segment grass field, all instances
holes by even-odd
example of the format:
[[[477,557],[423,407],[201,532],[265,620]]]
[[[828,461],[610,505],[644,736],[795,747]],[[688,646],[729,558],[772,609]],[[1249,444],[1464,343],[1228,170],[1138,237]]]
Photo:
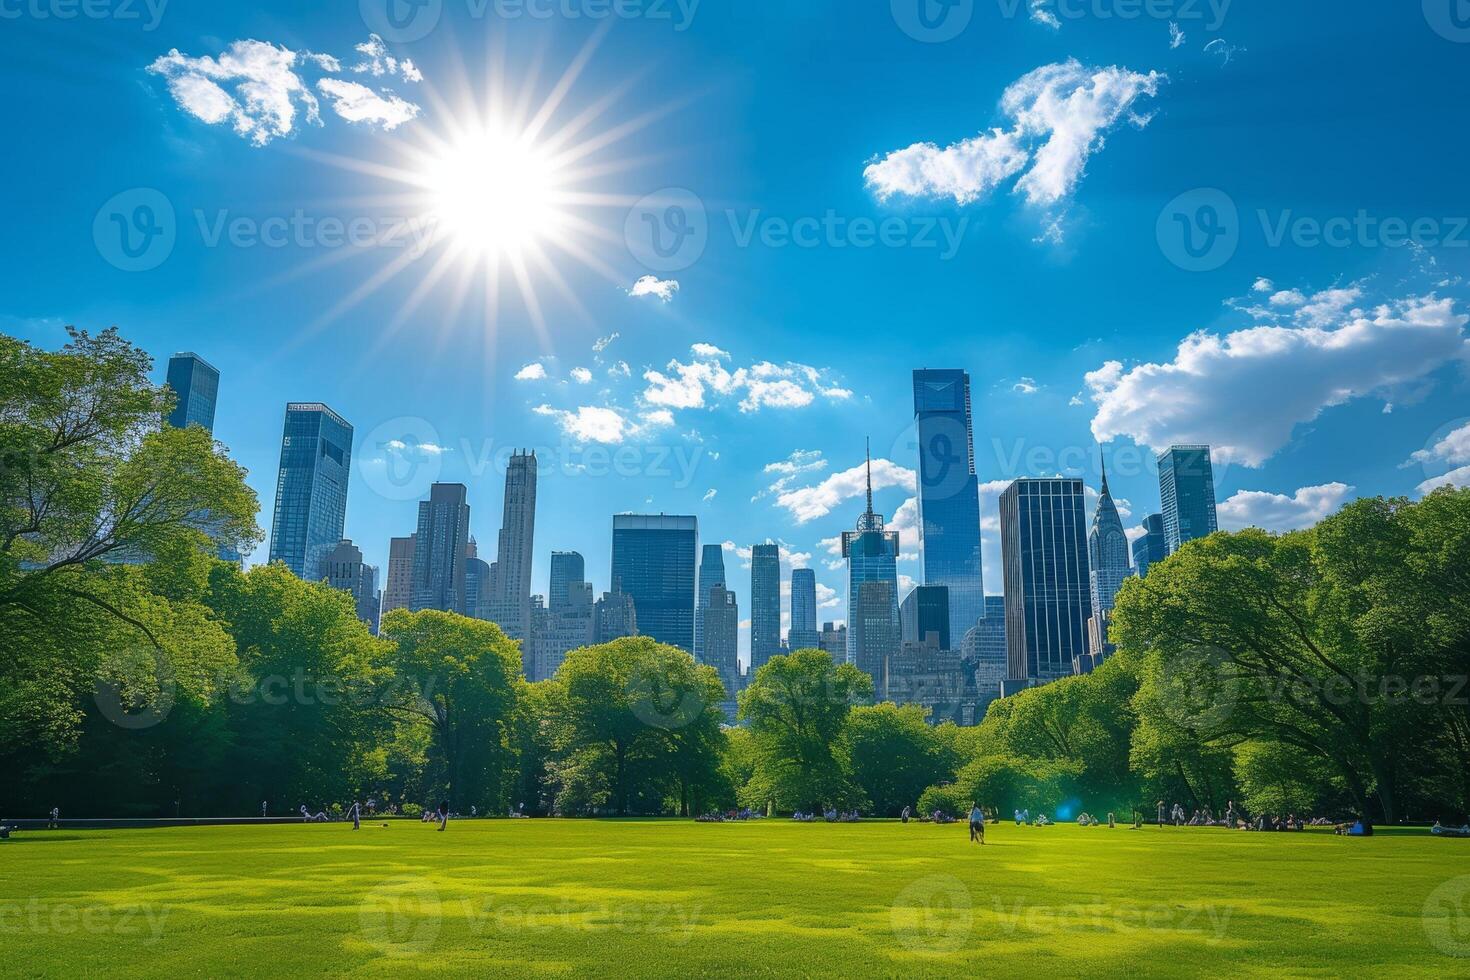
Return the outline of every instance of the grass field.
[[[355,833],[344,824],[26,833],[0,845],[0,970],[7,976],[366,975],[552,973],[658,976],[808,974],[939,976],[1175,975],[1470,976],[1470,937],[1470,843],[1391,833],[1354,841],[1321,833],[1253,834],[1204,829],[1158,830],[992,827],[987,847],[969,845],[964,825],[856,824],[528,821],[453,822],[444,834],[416,822],[372,823]]]

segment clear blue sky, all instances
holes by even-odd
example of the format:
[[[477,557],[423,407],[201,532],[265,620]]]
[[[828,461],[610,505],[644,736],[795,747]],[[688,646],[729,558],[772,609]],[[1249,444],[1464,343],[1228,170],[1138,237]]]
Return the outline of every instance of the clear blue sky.
[[[796,4],[632,2],[641,17],[504,16],[521,8],[469,0],[431,1],[401,33],[374,16],[374,2],[222,4],[206,0],[100,5],[104,18],[64,17],[65,3],[3,4],[6,236],[0,239],[0,328],[53,347],[64,325],[116,326],[159,358],[194,349],[222,370],[216,434],[248,469],[269,529],[284,402],[324,400],[357,428],[346,532],[382,565],[390,536],[413,530],[415,502],[380,476],[394,437],[415,435],[444,480],[467,482],[481,555],[492,558],[503,488],[489,448],[551,447],[539,494],[536,589],[543,592],[552,549],[581,550],[598,589],[606,588],[612,512],[696,513],[704,541],[781,541],[819,572],[828,618],[844,619],[843,578],[824,545],[862,510],[849,477],[870,435],[884,477],[877,503],[891,518],[904,507],[913,367],[963,367],[971,371],[981,482],[1066,471],[1098,483],[1093,445],[1103,439],[1130,527],[1159,504],[1149,446],[1195,440],[1231,448],[1217,482],[1227,524],[1300,525],[1355,495],[1406,494],[1467,462],[1453,437],[1466,422],[1464,152],[1470,114],[1462,89],[1470,37],[1417,3],[1158,2],[1171,17],[1132,16],[1130,0],[964,2],[950,10],[926,0],[932,34],[917,19],[919,1]],[[531,167],[497,170],[488,204],[464,139],[474,108],[514,133],[570,79],[531,147]],[[427,200],[443,210],[444,239],[419,257],[387,244],[338,247],[320,220],[377,222],[419,213]],[[505,207],[540,239],[547,261],[524,261],[537,313],[515,285],[516,247],[477,263],[476,215]],[[173,214],[171,247],[129,258],[115,220],[142,221],[140,187],[157,191]],[[667,261],[654,252],[645,218],[695,232]],[[255,240],[299,213],[311,225],[277,247]],[[1314,242],[1311,221],[1356,220],[1340,243]],[[998,546],[986,529],[987,589],[999,590]],[[598,14],[600,0],[558,0],[550,9]],[[748,613],[748,580],[733,553],[728,564]],[[548,134],[578,158],[543,159]],[[484,298],[494,267],[503,288],[493,310]],[[390,268],[398,272],[364,298],[353,295]],[[1421,246],[1395,247],[1398,227],[1401,220]],[[358,53],[376,27],[385,49]]]

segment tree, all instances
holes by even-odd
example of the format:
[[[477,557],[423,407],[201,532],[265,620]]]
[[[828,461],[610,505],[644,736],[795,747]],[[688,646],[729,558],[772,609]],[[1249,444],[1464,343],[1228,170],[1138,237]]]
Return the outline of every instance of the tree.
[[[379,677],[378,699],[388,711],[398,716],[424,719],[432,729],[435,750],[442,765],[444,790],[460,807],[473,804],[488,812],[503,810],[515,778],[509,727],[515,715],[521,668],[520,649],[495,624],[435,610],[414,611],[392,610],[381,622],[381,636],[392,645],[387,655],[387,671]]]
[[[861,790],[852,780],[838,753],[838,741],[852,709],[872,699],[872,678],[851,664],[836,664],[825,651],[803,650],[773,657],[757,671],[749,686],[739,696],[739,716],[749,723],[757,756],[756,773],[741,795],[748,805],[762,806],[768,801],[783,809],[855,804],[862,800]],[[753,791],[765,797],[751,799]]]
[[[841,736],[841,753],[854,780],[876,813],[897,815],[904,806],[913,806],[926,788],[943,780],[953,779],[958,759],[926,720],[926,709],[916,705],[896,706],[891,702],[869,707],[855,707],[849,715]]]

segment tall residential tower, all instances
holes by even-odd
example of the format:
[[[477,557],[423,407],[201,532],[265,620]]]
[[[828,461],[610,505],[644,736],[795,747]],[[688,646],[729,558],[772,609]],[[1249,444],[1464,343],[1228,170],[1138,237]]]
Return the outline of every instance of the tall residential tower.
[[[960,638],[985,614],[981,553],[979,489],[973,444],[973,425],[969,375],[964,370],[920,370],[913,371],[914,410],[918,441],[918,504],[920,524],[920,553],[923,584],[948,588],[951,631]]]
[[[268,560],[282,562],[298,577],[309,580],[317,578],[322,558],[336,547],[343,537],[354,427],[322,403],[289,403],[286,409]]]

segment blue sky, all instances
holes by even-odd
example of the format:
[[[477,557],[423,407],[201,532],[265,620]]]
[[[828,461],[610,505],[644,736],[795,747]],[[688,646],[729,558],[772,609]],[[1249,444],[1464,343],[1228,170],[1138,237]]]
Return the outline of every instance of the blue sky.
[[[1217,446],[1223,522],[1285,528],[1313,521],[1355,495],[1415,494],[1438,477],[1470,483],[1464,268],[1470,247],[1462,169],[1470,109],[1454,84],[1470,61],[1470,36],[1443,5],[1091,0],[1002,0],[779,4],[628,0],[612,18],[601,0],[555,0],[547,17],[473,0],[431,2],[398,34],[373,0],[325,3],[99,2],[86,17],[61,0],[1,3],[0,68],[12,93],[0,110],[15,151],[2,160],[12,233],[0,240],[0,329],[55,347],[65,324],[118,327],[157,356],[194,349],[223,371],[216,434],[249,470],[269,528],[284,402],[321,399],[353,423],[358,437],[346,532],[380,565],[390,536],[412,530],[418,488],[430,476],[469,483],[474,532],[491,558],[503,494],[496,452],[543,446],[535,585],[543,591],[552,549],[581,550],[597,588],[606,588],[613,511],[696,513],[704,541],[780,541],[819,573],[825,618],[844,619],[843,578],[825,543],[854,522],[864,437],[880,461],[879,509],[912,528],[911,369],[962,366],[972,373],[989,591],[1000,587],[993,493],[1005,479],[1064,471],[1097,482],[1094,444],[1104,442],[1130,527],[1159,504],[1150,447],[1199,440]],[[510,245],[487,259],[466,208],[445,201],[444,167],[460,165],[475,117],[516,135],[553,99],[524,168],[500,172],[489,206],[513,208],[546,260]],[[440,217],[421,256],[388,230],[428,209]],[[169,231],[130,257],[118,236],[134,220]],[[332,223],[366,232],[354,245],[338,245]],[[748,606],[738,551],[726,556]],[[514,284],[519,257],[535,304]]]

